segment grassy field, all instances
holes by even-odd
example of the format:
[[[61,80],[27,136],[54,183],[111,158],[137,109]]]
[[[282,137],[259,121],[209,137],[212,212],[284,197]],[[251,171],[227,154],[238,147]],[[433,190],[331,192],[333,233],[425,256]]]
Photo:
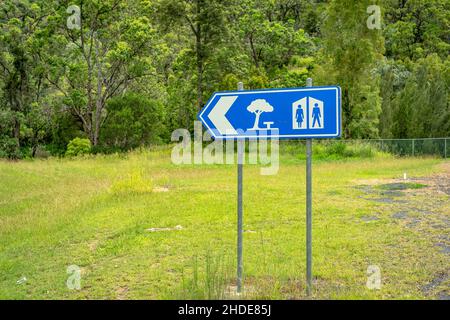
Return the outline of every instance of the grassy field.
[[[232,297],[234,281],[236,234],[236,167],[232,165],[174,166],[170,161],[170,149],[160,149],[124,155],[99,156],[81,159],[55,159],[0,163],[0,299],[134,299],[219,298]],[[449,194],[449,163],[441,159],[384,157],[333,161],[315,161],[313,171],[313,248],[314,298],[337,299],[404,299],[445,298],[449,296]],[[279,174],[272,176],[261,176],[257,165],[246,165],[244,171],[244,257],[246,298],[280,299],[305,299],[305,161],[291,156],[282,156]],[[368,278],[367,268],[372,265],[380,267],[382,284],[381,290],[370,290],[365,286]],[[81,267],[81,290],[69,290],[66,285],[70,264]],[[387,184],[402,181],[404,173],[411,179],[399,188]],[[173,228],[180,225],[177,229],[152,232],[148,228]]]

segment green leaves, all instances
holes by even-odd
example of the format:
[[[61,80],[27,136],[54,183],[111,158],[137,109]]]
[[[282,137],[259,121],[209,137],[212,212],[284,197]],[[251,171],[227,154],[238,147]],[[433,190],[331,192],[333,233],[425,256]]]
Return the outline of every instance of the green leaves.
[[[71,157],[72,157],[89,154],[91,151],[91,147],[92,149],[91,143],[88,139],[76,138],[69,142],[69,143],[67,147],[66,156]]]
[[[325,56],[322,61],[327,64],[321,68],[331,70],[331,73],[319,74],[318,84],[334,82],[342,87],[343,126],[345,138],[378,138],[378,121],[381,110],[381,100],[379,96],[379,75],[375,72],[377,65],[381,60],[384,49],[384,41],[380,31],[367,28],[366,21],[367,17],[366,10],[369,5],[374,4],[370,1],[346,1],[331,1],[327,11],[328,16],[324,24],[323,32],[324,36],[324,50],[320,52]]]
[[[127,150],[144,145],[148,145],[159,141],[164,130],[163,119],[164,121],[164,110],[161,103],[143,96],[142,94],[128,93],[122,96],[112,99],[108,104],[108,116],[102,133],[101,146],[110,150]]]
[[[74,136],[84,135],[95,145],[115,145],[115,130],[126,133],[132,139],[120,145],[121,149],[131,148],[157,137],[168,138],[170,130],[182,127],[190,128],[198,110],[215,90],[236,90],[236,83],[242,80],[248,89],[304,86],[307,77],[313,76],[315,85],[339,84],[342,88],[344,130],[347,138],[443,136],[450,134],[449,88],[450,4],[446,0],[376,1],[335,0],[331,1],[292,0],[115,0],[51,1],[3,0],[0,4],[0,111],[3,115],[0,132],[19,152],[22,147],[32,149],[38,144],[52,144],[59,154]],[[382,16],[380,30],[367,27],[368,5],[380,5]],[[77,28],[67,28],[71,4],[79,7],[81,25]],[[143,135],[143,128],[152,134]],[[135,103],[139,110],[129,107]],[[103,125],[108,132],[102,135]],[[120,120],[128,124],[124,129]]]

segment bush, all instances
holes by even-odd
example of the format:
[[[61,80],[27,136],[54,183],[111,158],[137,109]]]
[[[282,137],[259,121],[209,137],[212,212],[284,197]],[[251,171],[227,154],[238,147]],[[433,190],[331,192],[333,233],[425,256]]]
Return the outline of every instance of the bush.
[[[66,156],[71,157],[87,154],[91,153],[91,143],[89,139],[76,138],[72,140],[71,140],[68,145],[67,147]]]
[[[347,157],[353,157],[352,152],[347,151],[347,145],[343,142],[338,141],[338,142],[331,143],[331,144],[327,146],[326,150],[326,154],[329,156],[342,157],[342,158]]]
[[[7,137],[0,137],[0,158],[5,158],[13,160],[16,160],[22,158],[22,154],[20,150],[17,146],[18,145],[17,140],[18,139]]]
[[[53,117],[52,121],[55,125],[52,126],[51,131],[50,143],[46,145],[46,149],[54,156],[64,156],[68,145],[71,140],[79,136],[83,136],[83,132],[80,130],[79,125],[76,118],[70,114],[66,114],[62,112],[57,112]]]
[[[161,135],[164,131],[163,121],[164,115],[164,107],[160,102],[138,94],[130,92],[110,100],[107,107],[108,117],[102,129],[100,140],[101,145],[97,147],[95,151],[108,152],[127,151],[142,146],[146,146],[161,142]]]
[[[37,158],[45,159],[50,157],[50,152],[46,150],[45,146],[39,145],[38,145],[34,153],[34,157]]]
[[[347,157],[367,158],[371,158],[376,156],[378,151],[376,147],[369,144],[359,143],[355,144],[352,144],[347,147],[346,153]]]

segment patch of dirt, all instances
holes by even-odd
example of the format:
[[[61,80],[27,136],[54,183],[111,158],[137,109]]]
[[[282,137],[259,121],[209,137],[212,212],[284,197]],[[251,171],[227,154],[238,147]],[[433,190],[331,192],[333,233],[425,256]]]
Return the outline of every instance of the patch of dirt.
[[[381,220],[378,217],[374,216],[364,216],[360,218],[362,219],[362,220],[366,222]]]
[[[442,286],[445,286],[445,284],[450,278],[450,274],[448,273],[443,273],[439,274],[428,283],[421,288],[422,291],[425,295],[432,296],[439,300],[449,300],[450,296],[450,288],[442,289]]]
[[[391,218],[396,219],[404,219],[408,218],[408,212],[406,211],[400,211],[391,215]]]
[[[450,246],[449,246],[445,244],[439,243],[435,245],[442,248],[441,251],[442,252],[446,254],[450,254]]]
[[[88,243],[89,250],[93,252],[97,249],[99,242],[98,240],[94,240]]]
[[[450,268],[448,268],[450,251],[450,198],[450,161],[440,165],[441,172],[425,177],[409,177],[405,179],[383,179],[357,180],[354,187],[364,193],[359,197],[365,200],[379,203],[380,214],[386,214],[392,219],[392,223],[398,224],[420,235],[436,248],[436,254],[442,255],[442,264],[441,273],[435,274],[431,281],[422,285],[421,290],[425,296],[437,299],[450,300],[450,288],[447,284],[450,280]],[[366,216],[360,218],[367,222],[375,220],[376,217]]]
[[[428,187],[423,189],[424,193],[438,195],[450,195],[450,161],[444,163],[440,165],[441,172],[428,177],[424,177],[412,178],[410,180],[415,183],[426,184]]]
[[[438,299],[441,300],[450,300],[450,293],[446,292],[442,292],[438,294]]]
[[[119,287],[116,291],[116,296],[117,300],[125,300],[127,299],[128,291],[129,291],[128,287]]]
[[[358,184],[354,187],[364,193],[360,198],[388,205],[391,205],[392,213],[390,218],[398,220],[405,220],[409,226],[413,226],[421,222],[428,216],[430,216],[430,226],[435,229],[445,229],[450,228],[450,220],[444,213],[448,209],[450,190],[450,162],[441,165],[442,172],[426,177],[410,177],[407,179],[385,179],[357,180],[353,181]],[[393,211],[398,208],[397,212]]]
[[[375,187],[387,190],[401,190],[405,193],[425,193],[445,195],[450,195],[450,161],[442,164],[439,167],[442,171],[431,176],[425,177],[409,177],[406,179],[401,178],[383,179],[365,179],[353,180],[353,182],[357,188],[367,192],[372,192]]]
[[[385,203],[404,203],[408,202],[404,200],[399,200],[387,197],[383,197],[385,198],[377,198],[365,199],[367,200],[371,200],[376,202]]]

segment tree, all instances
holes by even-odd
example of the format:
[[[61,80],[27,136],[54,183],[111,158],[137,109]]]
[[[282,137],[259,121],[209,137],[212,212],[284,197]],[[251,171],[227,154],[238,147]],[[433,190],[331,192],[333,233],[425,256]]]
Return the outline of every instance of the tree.
[[[379,77],[376,71],[377,64],[381,61],[384,46],[381,31],[376,29],[372,30],[367,27],[366,21],[368,17],[366,10],[369,5],[373,4],[373,1],[333,0],[327,8],[328,15],[323,27],[324,41],[324,49],[321,53],[325,71],[318,80],[319,84],[333,81],[342,87],[343,129],[345,138],[373,138],[378,136],[378,121],[381,110],[381,100],[379,94]]]
[[[94,151],[116,149],[125,150],[169,137],[168,131],[181,127],[191,129],[197,113],[214,91],[235,90],[238,81],[243,81],[247,89],[305,86],[306,77],[313,76],[315,85],[339,84],[342,90],[344,138],[395,138],[448,136],[450,132],[449,94],[450,4],[447,0],[364,0],[360,1],[344,0],[72,0],[49,1],[43,0],[2,0],[0,4],[0,157],[16,158],[34,154],[42,147],[56,155],[63,155],[69,142],[75,138],[89,138]],[[368,28],[368,6],[378,3],[382,9],[381,30]],[[256,115],[253,129],[259,129],[262,113],[269,109],[252,107],[250,111]]]
[[[226,35],[227,30],[225,20],[225,14],[230,1],[226,0],[163,0],[158,3],[159,18],[161,22],[167,25],[169,29],[174,27],[179,33],[185,26],[189,30],[193,40],[193,51],[195,56],[196,74],[196,80],[197,110],[200,110],[204,104],[204,81],[205,65],[215,49]]]
[[[379,132],[381,138],[395,138],[396,136],[394,132],[395,124],[394,117],[396,116],[395,112],[398,108],[399,99],[398,98],[399,94],[404,88],[407,80],[411,75],[411,74],[404,65],[391,60],[387,60],[381,64],[379,72],[381,77],[380,94],[382,101],[382,109],[379,121]]]
[[[260,130],[259,125],[259,121],[260,117],[263,112],[271,112],[275,109],[264,99],[255,99],[247,108],[248,111],[255,114],[256,116],[254,124],[251,130]]]
[[[40,55],[42,49],[37,39],[43,24],[47,17],[47,8],[45,2],[30,3],[26,1],[18,1],[6,0],[1,4],[0,17],[0,67],[2,71],[0,75],[3,85],[3,94],[5,103],[2,107],[4,111],[3,115],[9,115],[10,119],[6,123],[10,124],[8,139],[8,149],[13,158],[20,157],[21,142],[24,138],[23,131],[28,131],[33,147],[37,146],[42,126],[38,122],[45,119],[40,117],[43,113],[41,112],[44,107],[41,103],[41,98],[48,93],[48,89],[43,80],[45,71],[41,64]],[[14,140],[15,150],[10,149]]]
[[[448,40],[450,35],[450,2],[445,0],[422,0],[404,1],[384,0],[386,11],[385,17],[386,21],[386,26],[383,31],[386,41],[386,56],[398,60],[405,60],[409,59],[414,60],[424,58],[430,54],[435,53],[445,60],[450,50],[450,44]]]
[[[106,106],[109,99],[124,92],[133,81],[143,77],[154,76],[151,58],[154,31],[148,18],[140,14],[138,3],[121,0],[85,0],[79,2],[80,22],[79,28],[70,29],[66,27],[66,19],[70,16],[65,12],[70,3],[63,0],[54,18],[55,22],[50,27],[51,40],[48,46],[46,59],[50,73],[48,81],[63,94],[65,106],[76,116],[80,119],[84,131],[94,147],[99,144],[100,130],[107,116]],[[61,48],[57,52],[54,48]]]
[[[419,59],[414,66],[413,71],[406,81],[405,87],[399,91],[396,100],[396,107],[394,110],[394,123],[393,128],[395,136],[401,138],[444,137],[450,133],[450,98],[449,89],[450,78],[449,74],[450,66],[450,59],[444,62],[435,54],[423,59]]]

